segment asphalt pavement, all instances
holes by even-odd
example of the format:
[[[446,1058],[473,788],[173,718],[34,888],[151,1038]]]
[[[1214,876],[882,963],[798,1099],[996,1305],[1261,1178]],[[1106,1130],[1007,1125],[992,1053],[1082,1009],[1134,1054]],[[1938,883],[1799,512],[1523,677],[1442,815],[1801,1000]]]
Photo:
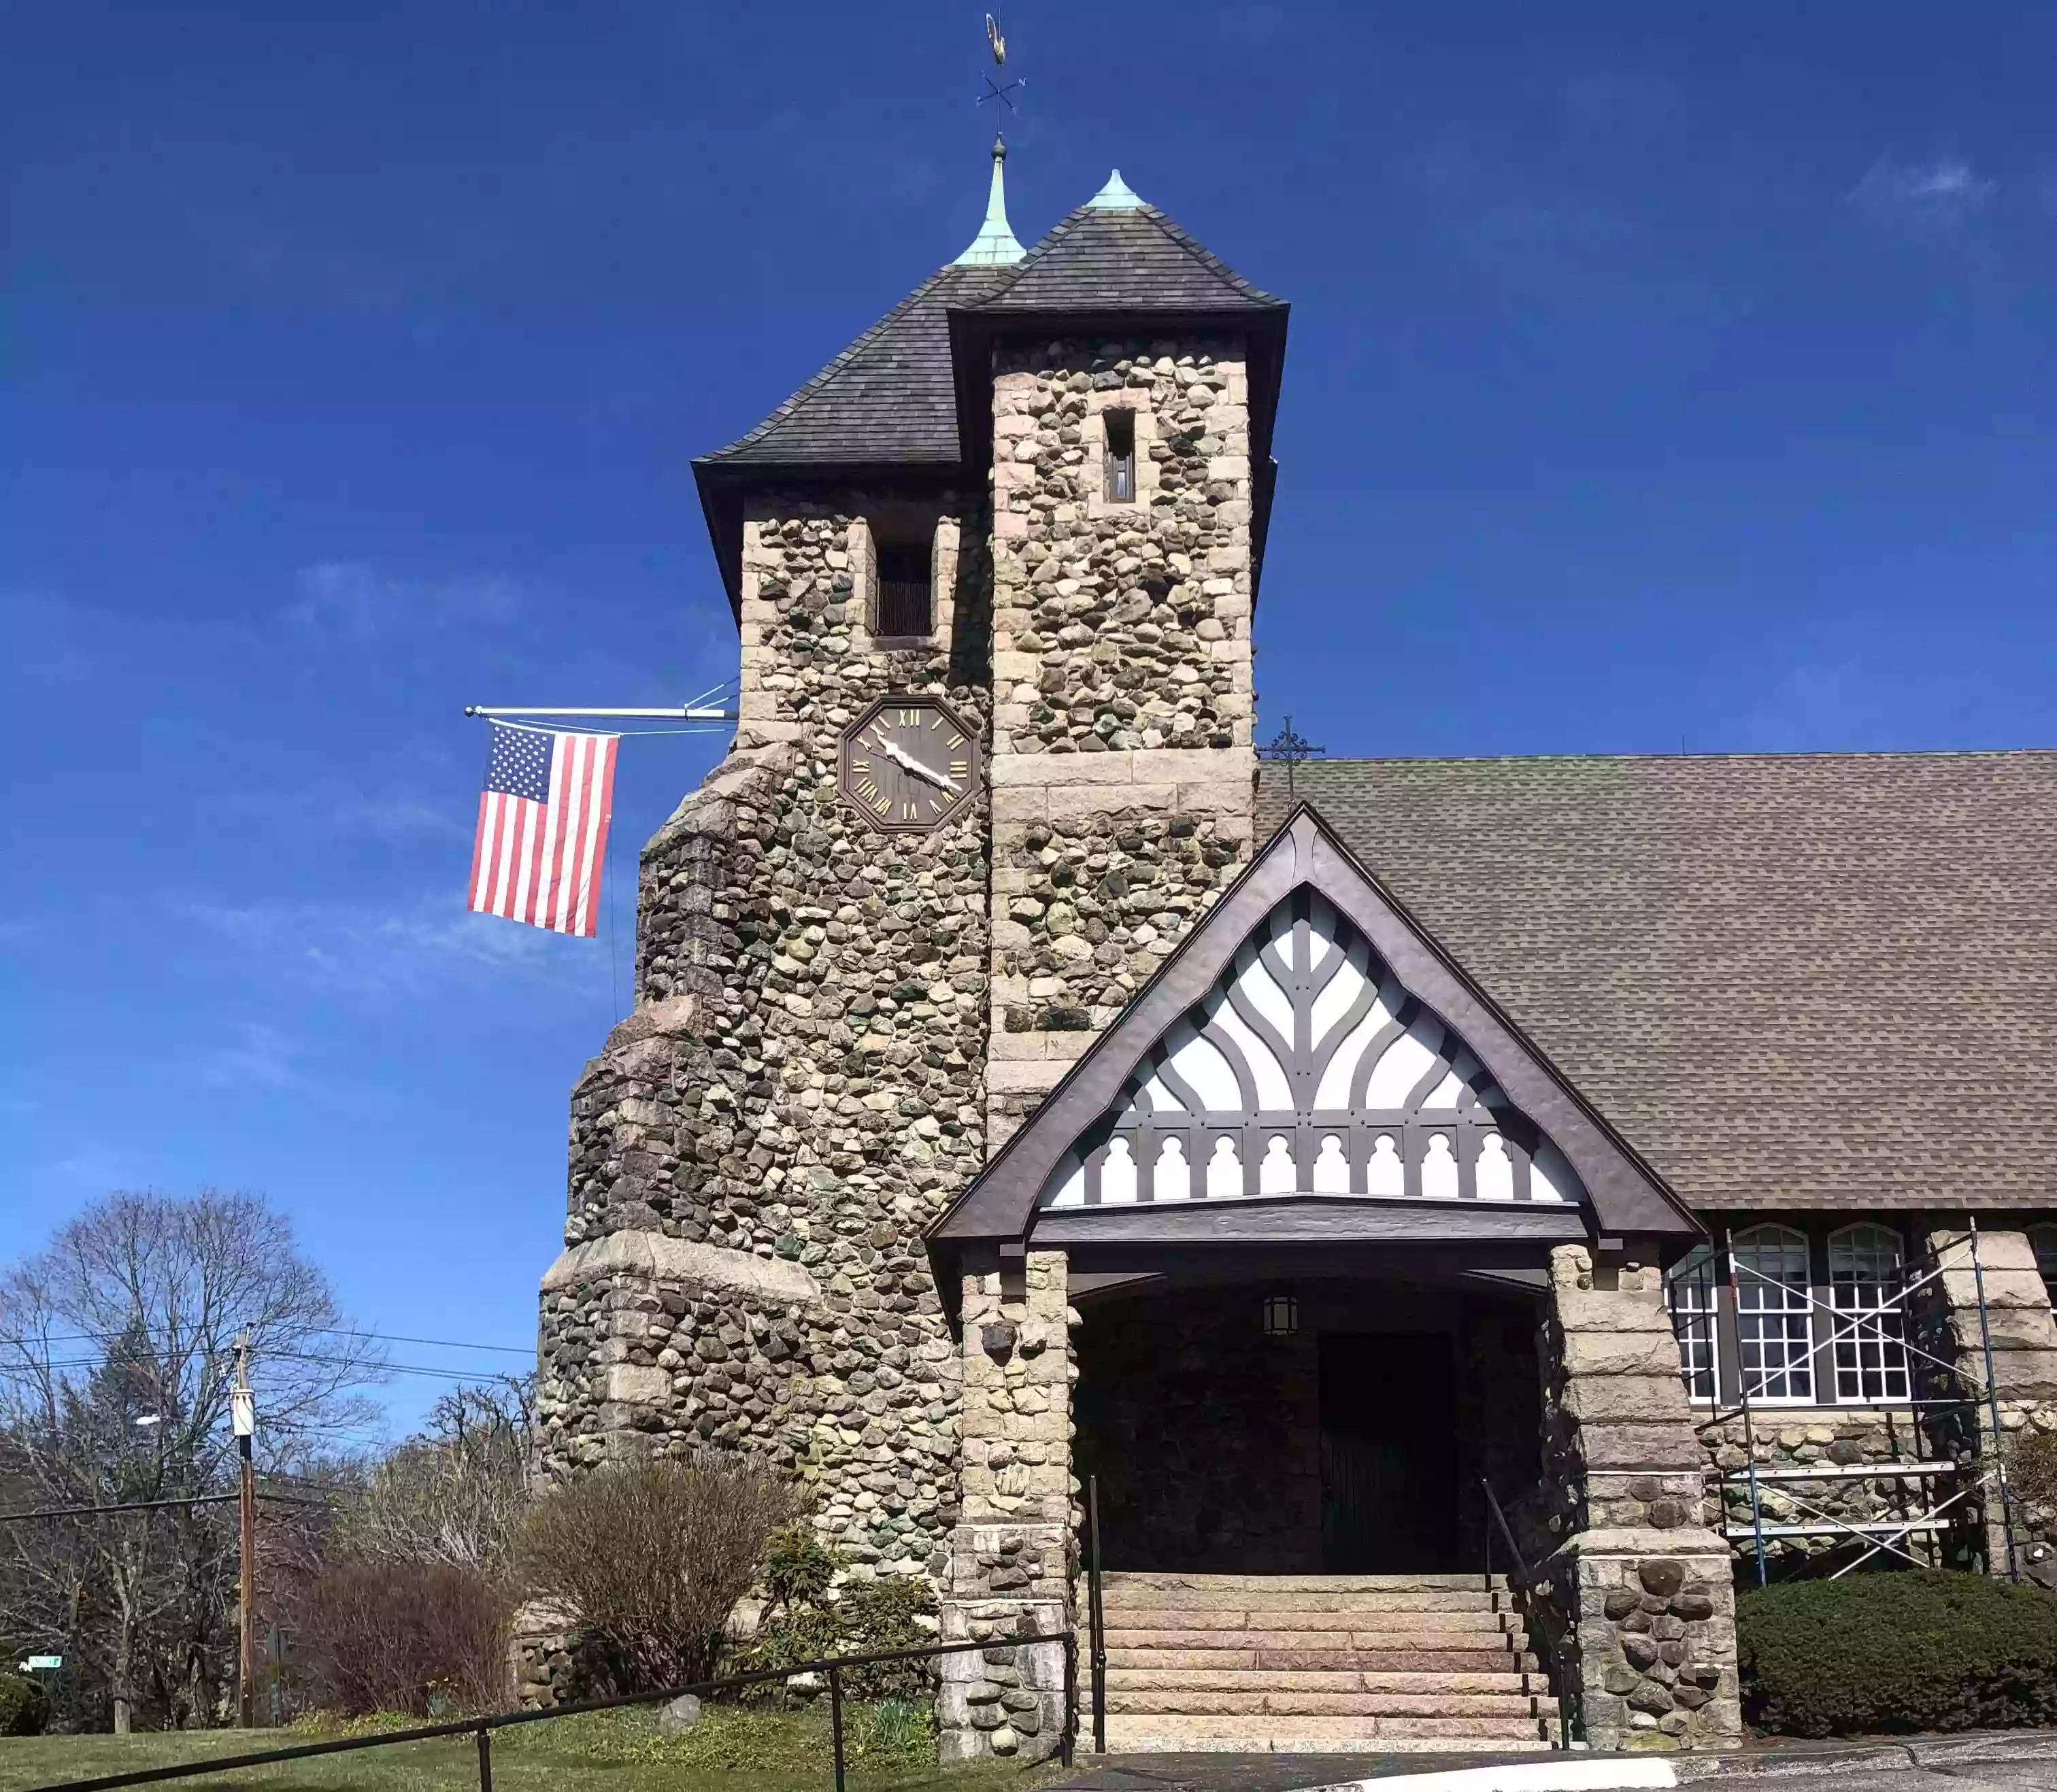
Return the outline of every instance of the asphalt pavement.
[[[1169,1754],[1109,1755],[1087,1759],[1054,1792],[1340,1792],[1372,1782],[1398,1782],[1380,1792],[1607,1792],[1607,1789],[1675,1786],[1698,1792],[2057,1792],[2057,1731],[2023,1730],[1836,1743],[1768,1743],[1732,1754],[1701,1755],[1601,1754],[1583,1751],[1544,1755],[1428,1754]]]

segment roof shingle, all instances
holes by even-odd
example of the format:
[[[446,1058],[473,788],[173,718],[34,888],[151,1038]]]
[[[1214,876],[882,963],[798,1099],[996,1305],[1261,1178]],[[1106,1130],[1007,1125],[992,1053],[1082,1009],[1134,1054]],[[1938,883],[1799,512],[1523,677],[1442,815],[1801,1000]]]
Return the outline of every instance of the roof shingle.
[[[1236,274],[1155,208],[1143,204],[1116,211],[1088,205],[1070,213],[1040,240],[989,295],[965,307],[985,315],[1028,313],[1283,311],[1286,304]]]
[[[747,434],[704,457],[722,465],[958,464],[961,458],[946,309],[973,302],[989,291],[1009,269],[953,265],[936,271]]]
[[[1604,1115],[1698,1208],[2047,1205],[2057,1193],[2057,751],[2004,753],[1335,761],[1300,765],[1294,785]],[[1266,767],[1258,789],[1260,838],[1290,812],[1285,776]]]

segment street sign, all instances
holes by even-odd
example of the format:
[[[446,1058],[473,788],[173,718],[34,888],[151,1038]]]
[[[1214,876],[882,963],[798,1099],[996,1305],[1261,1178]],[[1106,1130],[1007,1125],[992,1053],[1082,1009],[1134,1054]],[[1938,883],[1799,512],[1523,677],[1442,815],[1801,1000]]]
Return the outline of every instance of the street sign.
[[[61,1668],[63,1657],[54,1655],[29,1656],[21,1665],[23,1669],[28,1671],[46,1670],[54,1671]]]

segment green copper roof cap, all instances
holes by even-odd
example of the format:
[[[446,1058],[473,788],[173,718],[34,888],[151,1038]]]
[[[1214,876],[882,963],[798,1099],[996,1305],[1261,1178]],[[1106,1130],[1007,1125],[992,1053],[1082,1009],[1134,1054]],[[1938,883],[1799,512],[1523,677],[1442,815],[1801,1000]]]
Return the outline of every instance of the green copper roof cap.
[[[1108,211],[1131,211],[1142,209],[1145,204],[1124,181],[1118,169],[1114,169],[1103,188],[1088,204],[1091,208]]]
[[[1003,140],[997,136],[993,152],[993,169],[987,212],[981,229],[969,245],[955,259],[954,266],[1011,267],[1022,260],[1025,251],[1013,235],[1006,215],[1004,186],[1004,166],[1006,153]]]

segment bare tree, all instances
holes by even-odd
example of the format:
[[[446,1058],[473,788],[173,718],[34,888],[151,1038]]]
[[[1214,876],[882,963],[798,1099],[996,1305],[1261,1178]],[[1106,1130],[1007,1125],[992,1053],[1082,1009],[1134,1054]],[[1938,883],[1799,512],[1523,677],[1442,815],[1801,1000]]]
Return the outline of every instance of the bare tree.
[[[60,1229],[46,1248],[0,1276],[0,1478],[22,1503],[44,1506],[133,1505],[232,1490],[236,1457],[228,1400],[236,1338],[247,1337],[259,1404],[258,1468],[267,1475],[296,1474],[335,1458],[339,1440],[375,1414],[364,1392],[382,1374],[378,1349],[346,1325],[324,1276],[298,1252],[289,1222],[259,1196],[205,1190],[189,1200],[129,1193],[109,1195]],[[236,1545],[232,1508],[175,1505],[113,1514],[0,1525],[0,1591],[19,1641],[67,1656],[68,1719],[129,1729],[139,1711],[161,1723],[209,1723],[221,1713],[233,1671]]]
[[[507,1574],[525,1512],[533,1419],[533,1376],[464,1386],[442,1396],[432,1408],[425,1429],[396,1446],[371,1469],[339,1529],[338,1543],[348,1553],[373,1562],[462,1567],[497,1579]]]

